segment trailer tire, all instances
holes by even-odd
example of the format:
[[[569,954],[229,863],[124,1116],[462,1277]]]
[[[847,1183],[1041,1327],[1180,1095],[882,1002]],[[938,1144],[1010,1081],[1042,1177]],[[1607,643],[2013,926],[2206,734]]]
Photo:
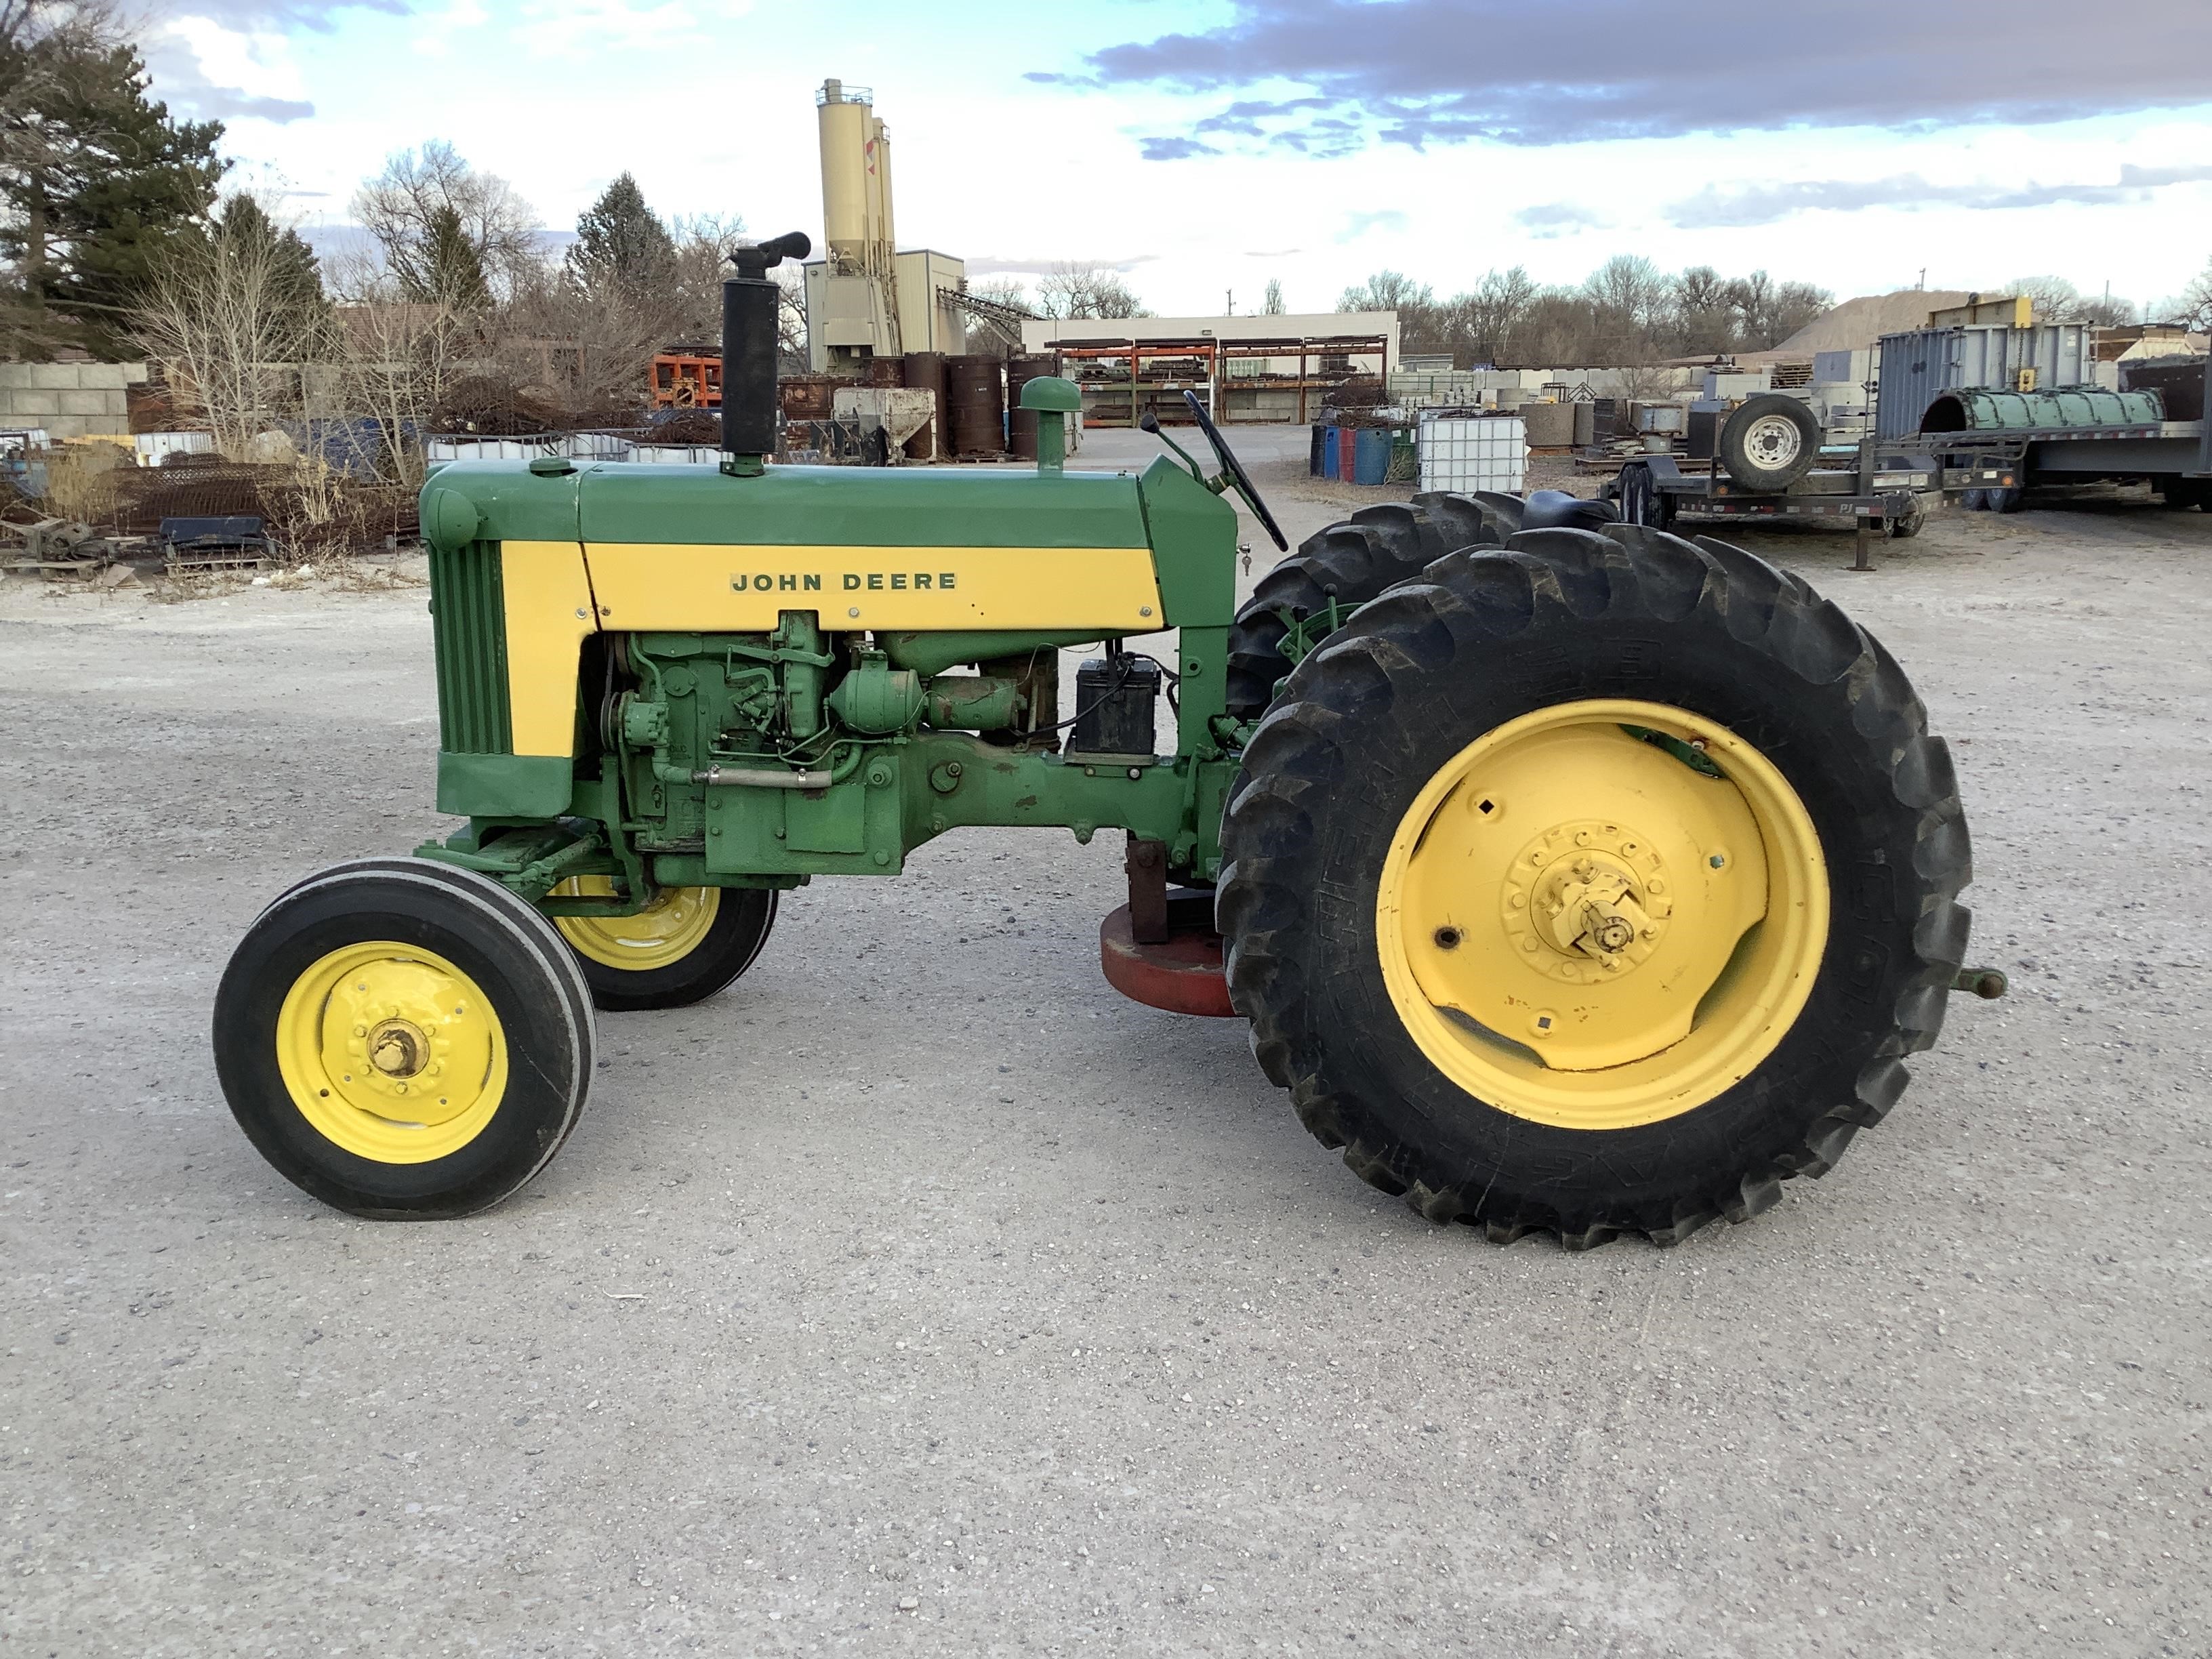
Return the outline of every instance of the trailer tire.
[[[1728,416],[1717,440],[1717,451],[1721,465],[1739,485],[1758,491],[1782,492],[1811,470],[1818,456],[1822,435],[1820,425],[1807,404],[1784,394],[1770,392],[1752,397]]]
[[[2021,511],[2024,503],[2025,484],[2015,484],[2011,486],[1990,488],[1984,492],[1988,510],[2000,514],[2013,514]]]
[[[1826,1174],[1857,1132],[1882,1121],[1907,1082],[1902,1058],[1933,1042],[1967,939],[1968,839],[1948,754],[1891,655],[1811,588],[1741,550],[1622,526],[1609,534],[1544,530],[1447,559],[1369,607],[1297,666],[1249,744],[1227,802],[1218,908],[1232,1004],[1252,1022],[1253,1053],[1312,1133],[1364,1179],[1437,1222],[1465,1221],[1500,1243],[1540,1231],[1581,1249],[1631,1232],[1672,1244],[1718,1218],[1741,1222],[1777,1201],[1783,1180]],[[1583,863],[1644,859],[1656,881],[1660,852],[1725,789],[1760,827],[1735,838],[1776,848],[1757,875],[1769,922],[1711,981],[1706,1016],[1685,1038],[1649,1014],[1651,991],[1540,939],[1551,882],[1592,879]],[[1684,898],[1718,855],[1670,854],[1657,943],[1604,948],[1724,953],[1737,916]],[[1657,717],[1706,741],[1709,753],[1680,735],[1617,723]]]
[[[1924,526],[1926,517],[1925,507],[1915,499],[1907,515],[1887,520],[1887,536],[1892,539],[1908,539],[1917,536]]]
[[[1988,510],[1988,491],[1984,489],[1978,487],[1961,491],[1959,499],[1959,505],[1962,511],[1980,512]]]
[[[1673,497],[1658,488],[1648,465],[1632,462],[1622,467],[1618,489],[1618,498],[1622,522],[1662,532],[1670,529],[1674,520],[1676,504]]]

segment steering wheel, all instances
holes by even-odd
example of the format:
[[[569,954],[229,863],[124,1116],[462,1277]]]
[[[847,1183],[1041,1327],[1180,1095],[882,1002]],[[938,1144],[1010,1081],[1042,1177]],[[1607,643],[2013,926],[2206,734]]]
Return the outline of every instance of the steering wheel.
[[[1198,425],[1206,435],[1222,465],[1224,476],[1253,512],[1279,550],[1288,552],[1287,541],[1243,466],[1231,450],[1196,392],[1187,389],[1182,393]]]

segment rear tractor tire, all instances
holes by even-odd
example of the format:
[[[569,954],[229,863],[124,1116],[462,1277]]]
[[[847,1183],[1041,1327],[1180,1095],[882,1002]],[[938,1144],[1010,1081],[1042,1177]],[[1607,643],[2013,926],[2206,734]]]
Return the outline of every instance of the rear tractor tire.
[[[1499,550],[1455,553],[1368,607],[1299,665],[1252,738],[1226,809],[1218,910],[1231,1001],[1251,1021],[1254,1054],[1314,1133],[1361,1176],[1436,1220],[1473,1223],[1502,1243],[1540,1230],[1579,1249],[1632,1232],[1671,1244],[1718,1217],[1741,1222],[1776,1201],[1784,1179],[1826,1173],[1859,1130],[1881,1121],[1908,1081],[1902,1058],[1934,1041],[1967,937],[1968,839],[1947,750],[1893,659],[1806,583],[1727,544],[1626,527],[1522,532]]]
[[[1416,496],[1411,503],[1387,503],[1360,509],[1349,519],[1314,533],[1264,576],[1236,617],[1228,641],[1227,711],[1240,719],[1257,719],[1292,665],[1281,647],[1290,625],[1324,613],[1332,601],[1346,614],[1401,582],[1414,579],[1435,560],[1473,545],[1498,545],[1519,528],[1524,504],[1519,497],[1502,494],[1432,492]]]
[[[558,934],[534,908],[489,880],[424,860],[390,858],[339,866],[299,883],[263,910],[234,951],[217,992],[212,1034],[218,1078],[236,1120],[271,1165],[306,1192],[341,1210],[370,1218],[452,1218],[491,1207],[528,1182],[550,1159],[581,1115],[592,1077],[595,1034],[586,983]]]
[[[606,1012],[634,1012],[691,1006],[722,990],[750,968],[765,943],[777,912],[777,895],[773,890],[705,887],[665,889],[647,909],[628,917],[555,917],[552,924],[571,948],[597,1007]],[[552,897],[587,896],[613,892],[613,884],[605,877],[573,878],[554,888]]]

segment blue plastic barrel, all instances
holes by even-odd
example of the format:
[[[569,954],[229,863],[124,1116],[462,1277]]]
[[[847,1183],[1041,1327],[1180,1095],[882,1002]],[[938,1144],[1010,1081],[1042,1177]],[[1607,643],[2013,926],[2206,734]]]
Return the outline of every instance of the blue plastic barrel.
[[[1339,453],[1342,429],[1332,426],[1324,428],[1322,476],[1331,478],[1338,476],[1340,469]]]
[[[1356,430],[1355,440],[1353,483],[1364,485],[1380,485],[1387,481],[1392,434],[1387,428],[1365,428]]]

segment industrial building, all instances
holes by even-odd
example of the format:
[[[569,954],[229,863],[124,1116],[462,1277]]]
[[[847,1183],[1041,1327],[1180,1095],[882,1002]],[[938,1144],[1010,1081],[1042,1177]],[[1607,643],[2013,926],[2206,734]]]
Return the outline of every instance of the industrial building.
[[[817,101],[823,210],[823,258],[803,267],[810,368],[815,372],[858,376],[870,357],[897,357],[907,352],[958,353],[963,347],[964,325],[956,296],[965,288],[965,264],[956,257],[930,249],[896,250],[890,131],[874,113],[872,90],[830,79],[817,90]]]

